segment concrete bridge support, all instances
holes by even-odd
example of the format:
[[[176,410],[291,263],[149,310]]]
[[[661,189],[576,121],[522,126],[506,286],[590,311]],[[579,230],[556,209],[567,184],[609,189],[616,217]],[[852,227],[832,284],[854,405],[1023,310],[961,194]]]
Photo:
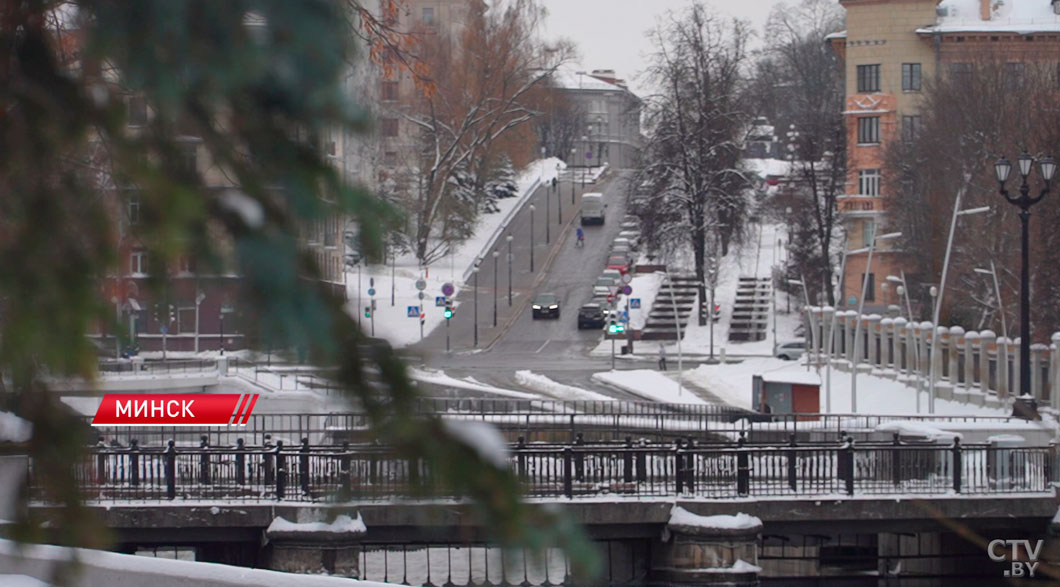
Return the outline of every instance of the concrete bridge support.
[[[307,524],[294,524],[278,517],[264,533],[271,548],[268,558],[270,570],[307,574],[326,573],[332,575],[359,578],[359,563],[360,543],[367,530],[359,518],[352,520],[347,516],[340,516],[330,524],[320,522]]]
[[[756,587],[760,585],[758,575],[761,570],[757,565],[758,560],[759,538],[763,525],[759,519],[741,514],[737,516],[724,515],[705,517],[683,512],[690,519],[712,521],[706,525],[683,523],[673,514],[662,535],[663,546],[653,552],[652,573],[656,579],[674,586],[684,585],[710,587]]]

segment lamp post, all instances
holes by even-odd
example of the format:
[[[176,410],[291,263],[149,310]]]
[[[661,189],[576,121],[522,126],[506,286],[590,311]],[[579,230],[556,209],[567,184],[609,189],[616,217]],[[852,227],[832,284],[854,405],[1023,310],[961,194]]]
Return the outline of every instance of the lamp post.
[[[583,144],[583,148],[586,149],[585,164],[582,175],[582,191],[584,192],[585,188],[586,178],[587,173],[589,170],[589,165],[590,161],[591,153],[589,145],[589,137],[583,134],[582,138]]]
[[[1025,151],[1017,159],[1021,180],[1018,197],[1012,197],[1004,187],[1011,170],[1011,164],[1004,158],[999,159],[995,164],[996,177],[999,183],[999,192],[1010,203],[1020,207],[1021,230],[1021,267],[1020,312],[1020,394],[1031,393],[1030,362],[1030,351],[1031,341],[1029,307],[1030,303],[1029,290],[1029,228],[1030,208],[1041,200],[1050,191],[1050,183],[1056,169],[1056,164],[1052,157],[1046,156],[1039,160],[1040,172],[1045,185],[1036,197],[1031,197],[1028,177],[1035,159]]]
[[[535,216],[535,207],[532,203],[529,207],[530,213],[530,224],[531,228],[530,233],[530,270],[532,274],[534,271],[534,240],[535,236],[534,232]]]
[[[512,247],[513,237],[510,233],[505,239],[507,243],[508,247],[507,259],[508,263],[508,304],[510,308],[512,305],[512,270],[513,258]]]
[[[868,255],[864,274],[863,287],[859,303],[858,312],[856,317],[852,364],[851,399],[851,412],[856,414],[857,402],[857,369],[861,351],[860,346],[861,339],[860,334],[865,298],[867,297],[872,258],[877,242],[883,240],[888,240],[900,237],[903,233],[895,232],[873,237],[868,248]]]
[[[220,350],[220,355],[223,356],[225,352],[224,327],[224,311],[223,306],[219,314],[220,330],[220,342],[219,346]]]
[[[573,174],[576,167],[577,157],[578,152],[577,148],[572,148],[571,151],[570,168],[571,166],[571,198],[572,204],[574,204],[575,196],[575,180]]]
[[[473,333],[473,347],[477,348],[478,344],[478,298],[479,276],[481,257],[476,259],[473,267],[474,283],[474,290]]]
[[[497,327],[497,309],[498,301],[497,297],[498,293],[498,263],[499,251],[494,250],[492,254],[494,262],[494,286],[493,323],[493,327]]]
[[[996,273],[996,269],[993,261],[991,261],[989,270],[981,268],[973,268],[975,273],[987,275],[991,275],[993,282],[997,307],[1000,316],[1002,327],[1002,336],[1007,339],[1008,338],[1007,323],[1000,293],[999,284]]]
[[[904,270],[901,270],[901,276],[888,275],[885,280],[897,284],[896,291],[899,297],[899,303],[901,303],[901,297],[905,298],[906,309],[908,317],[908,328],[912,328],[914,318],[912,311],[909,290],[905,279]],[[916,410],[919,415],[921,408],[920,396],[922,389],[921,364],[920,353],[920,345],[919,341],[915,341],[914,348],[914,368],[916,375]]]
[[[989,211],[990,207],[981,207],[965,210],[960,209],[962,199],[966,189],[966,184],[958,192],[955,199],[954,210],[951,219],[951,224],[939,286],[937,290],[937,298],[933,293],[933,311],[929,373],[929,386],[928,409],[931,414],[935,414],[935,403],[938,359],[937,350],[938,328],[942,301],[945,288],[946,279],[958,217],[960,216],[981,213]]]
[[[792,285],[801,286],[803,290],[804,296],[805,309],[808,321],[807,325],[811,332],[810,342],[814,349],[815,353],[819,352],[817,341],[817,329],[811,308],[804,276],[802,280],[790,279],[787,282]],[[810,362],[809,353],[807,353],[807,369],[809,372]],[[816,356],[813,362],[819,367],[819,360]]]

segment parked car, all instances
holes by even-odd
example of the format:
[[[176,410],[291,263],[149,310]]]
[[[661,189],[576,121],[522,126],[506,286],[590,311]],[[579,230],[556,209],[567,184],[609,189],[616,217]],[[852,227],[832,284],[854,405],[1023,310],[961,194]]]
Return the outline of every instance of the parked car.
[[[608,278],[612,279],[616,282],[621,281],[621,272],[617,270],[613,269],[605,269],[600,276],[603,278]]]
[[[781,342],[774,347],[774,356],[783,360],[797,360],[801,358],[806,349],[806,341],[803,339],[791,340],[793,341]]]
[[[557,295],[553,293],[541,293],[533,300],[532,307],[532,315],[533,319],[547,317],[559,319],[560,315],[560,301]]]
[[[607,263],[607,268],[619,270],[621,272],[629,272],[631,265],[630,257],[625,254],[616,254],[609,257]]]
[[[594,283],[593,292],[594,297],[606,297],[611,294],[611,290],[619,283],[618,280],[608,277],[602,276]]]
[[[605,305],[591,302],[583,305],[579,310],[578,317],[578,329],[602,329],[607,321],[608,310]]]
[[[629,244],[625,242],[621,242],[619,243],[613,243],[611,249],[611,254],[622,255],[628,255],[633,252]]]

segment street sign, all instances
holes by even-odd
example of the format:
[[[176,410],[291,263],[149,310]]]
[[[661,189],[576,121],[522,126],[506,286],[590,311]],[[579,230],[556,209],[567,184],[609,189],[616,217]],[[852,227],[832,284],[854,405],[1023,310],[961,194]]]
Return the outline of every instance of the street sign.
[[[443,284],[441,291],[443,295],[446,297],[452,296],[456,290],[451,282],[447,282]]]
[[[420,311],[419,306],[407,306],[407,317],[415,318],[420,316]]]
[[[446,297],[444,296],[436,296],[435,299],[435,306],[438,307],[444,307],[446,304]]]
[[[632,276],[631,274],[627,272],[628,273],[623,273],[620,278],[623,284],[629,284],[632,280]]]
[[[161,335],[162,334],[167,334],[168,330],[166,326],[164,325],[163,324],[160,328]]]
[[[421,291],[425,290],[427,286],[427,282],[423,279],[418,279],[415,283],[415,285],[416,289]]]
[[[621,313],[621,321],[625,322],[629,322],[629,314],[626,310]]]
[[[633,309],[641,309],[641,299],[639,298],[630,298],[629,303],[630,301],[630,308]]]
[[[418,299],[422,300],[426,297],[425,296],[424,292],[420,291],[418,294]]]
[[[632,288],[630,285],[626,285],[621,289],[622,293],[628,296],[632,293]]]
[[[614,294],[610,294],[609,296],[608,294],[607,300],[609,303],[613,303],[614,299]]]
[[[374,296],[376,292],[377,291],[373,288],[369,288],[368,291],[368,295],[370,296]]]

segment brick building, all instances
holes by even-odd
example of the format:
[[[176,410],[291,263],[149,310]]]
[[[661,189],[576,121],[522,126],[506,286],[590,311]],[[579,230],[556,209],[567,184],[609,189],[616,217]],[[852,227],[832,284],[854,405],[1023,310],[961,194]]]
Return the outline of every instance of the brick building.
[[[1055,0],[838,0],[846,11],[847,30],[829,35],[828,40],[845,63],[846,97],[844,113],[847,131],[847,176],[844,194],[837,199],[838,210],[847,232],[849,250],[866,248],[878,231],[886,231],[887,196],[902,188],[888,180],[884,164],[884,146],[888,141],[913,139],[919,131],[920,119],[917,109],[924,81],[936,75],[959,75],[970,70],[977,61],[1002,61],[1013,76],[1018,76],[1026,62],[1049,63],[1055,71],[1060,55],[1060,4]],[[900,302],[893,288],[885,292],[880,286],[888,275],[897,275],[903,264],[901,240],[880,242],[872,261],[865,306],[877,311]],[[842,303],[856,307],[862,290],[867,253],[849,254],[840,291]]]

